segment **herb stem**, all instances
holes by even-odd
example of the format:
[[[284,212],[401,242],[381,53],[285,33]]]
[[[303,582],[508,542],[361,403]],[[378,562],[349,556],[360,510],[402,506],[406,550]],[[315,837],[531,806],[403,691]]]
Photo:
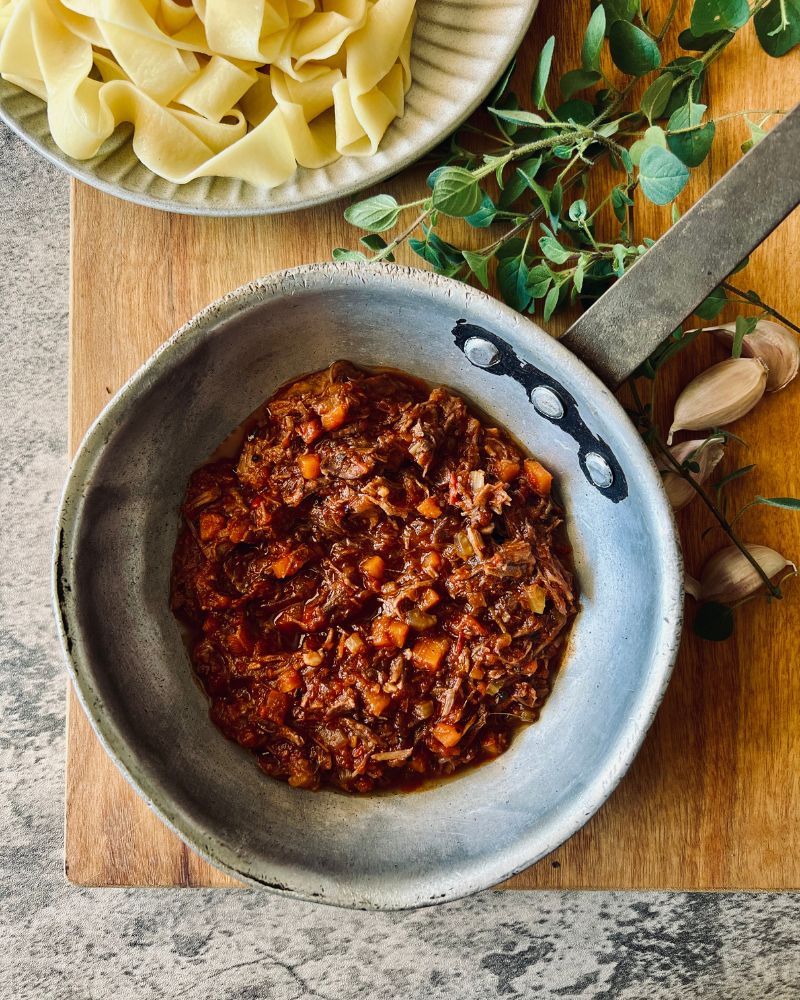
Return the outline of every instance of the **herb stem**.
[[[726,291],[736,295],[743,301],[763,309],[781,323],[800,335],[800,327],[775,309],[764,302],[754,293],[744,291],[734,286],[725,280],[721,285]]]
[[[657,42],[662,42],[668,31],[676,15],[680,0],[672,0],[670,8],[667,13],[661,28],[655,37]]]
[[[377,262],[385,259],[421,225],[431,214],[433,208],[425,208],[415,219],[410,225],[397,236],[373,258],[373,262]]]
[[[641,399],[634,379],[629,379],[628,384],[637,409],[637,418],[646,426],[651,441],[677,474],[689,483],[735,546],[740,550],[762,579],[770,594],[777,599],[781,599],[782,595],[779,588],[774,585],[759,563],[737,536],[731,524],[700,483],[675,459],[662,438],[657,427],[648,414]]]

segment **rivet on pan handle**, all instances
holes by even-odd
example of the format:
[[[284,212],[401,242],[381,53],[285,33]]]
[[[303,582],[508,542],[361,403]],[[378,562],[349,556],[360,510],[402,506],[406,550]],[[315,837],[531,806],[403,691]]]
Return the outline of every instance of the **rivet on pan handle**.
[[[561,341],[601,377],[609,387],[615,388],[639,366],[800,202],[800,108],[799,104],[701,198],[635,265],[573,324]]]
[[[557,426],[577,442],[579,464],[589,482],[603,495],[616,504],[628,497],[628,486],[623,470],[607,443],[590,430],[581,416],[576,400],[557,380],[528,362],[520,360],[511,346],[492,332],[460,320],[452,331],[456,344],[471,364],[491,374],[513,378],[524,388],[534,409],[544,419]]]

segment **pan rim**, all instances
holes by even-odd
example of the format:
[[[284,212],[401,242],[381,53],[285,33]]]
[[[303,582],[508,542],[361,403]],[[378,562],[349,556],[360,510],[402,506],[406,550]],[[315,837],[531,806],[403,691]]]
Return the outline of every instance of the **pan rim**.
[[[257,278],[208,305],[172,334],[131,376],[90,424],[71,461],[61,496],[55,528],[51,585],[57,632],[76,694],[101,744],[134,790],[177,836],[213,866],[236,879],[296,899],[358,909],[402,910],[451,901],[490,887],[523,870],[572,836],[605,802],[629,768],[653,720],[668,685],[679,646],[683,616],[683,569],[675,522],[653,459],[618,401],[588,367],[534,323],[484,293],[426,271],[389,264],[366,271],[363,265],[346,263],[306,264]],[[663,558],[659,591],[664,601],[657,647],[638,694],[637,711],[617,734],[604,766],[593,774],[579,800],[559,822],[554,840],[545,850],[525,851],[535,833],[533,829],[495,857],[494,863],[458,873],[446,891],[431,898],[411,878],[399,892],[349,892],[346,883],[320,893],[311,889],[312,876],[293,885],[245,872],[219,857],[229,849],[173,804],[165,781],[151,771],[120,730],[93,681],[94,668],[71,637],[79,632],[70,559],[86,475],[120,420],[165,368],[177,365],[226,322],[262,301],[321,288],[359,287],[373,282],[412,293],[445,296],[456,305],[474,309],[474,302],[490,307],[504,323],[523,335],[532,330],[545,351],[581,378],[589,392],[611,410],[626,436],[627,458],[648,481],[654,502],[660,503],[658,548]]]

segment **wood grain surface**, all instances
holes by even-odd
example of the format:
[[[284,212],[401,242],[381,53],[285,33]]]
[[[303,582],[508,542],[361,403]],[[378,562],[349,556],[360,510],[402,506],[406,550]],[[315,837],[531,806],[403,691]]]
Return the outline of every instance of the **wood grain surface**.
[[[669,690],[643,748],[625,779],[598,814],[566,844],[506,885],[517,888],[572,888],[779,889],[800,887],[798,820],[800,812],[800,670],[798,666],[800,584],[789,582],[783,602],[752,602],[737,612],[736,637],[724,644],[703,643],[687,633]],[[91,420],[125,379],[178,326],[214,298],[255,277],[280,268],[330,258],[331,247],[354,245],[355,234],[342,220],[343,203],[276,218],[222,220],[189,218],[136,207],[75,183],[72,194],[72,270],[69,447],[74,450]],[[193,854],[148,810],[105,755],[70,689],[66,802],[66,872],[72,882],[93,886],[231,886],[237,884]],[[800,382],[771,397],[734,427],[751,445],[726,456],[723,471],[756,461],[756,471],[730,489],[734,503],[754,494],[797,495],[800,485],[800,455],[796,437],[800,414]],[[789,107],[800,92],[800,55],[775,61],[762,54],[749,28],[711,70],[711,113]],[[796,278],[799,263],[800,213],[795,213],[753,257],[749,269],[736,279],[797,320]],[[571,4],[544,0],[519,59],[518,79],[527,81],[542,41],[553,32],[559,38],[558,66],[575,65],[589,0]],[[769,544],[800,562],[800,516],[757,508],[743,522],[747,540]],[[740,121],[722,123],[713,151],[678,202],[685,209],[736,160],[746,132]],[[679,515],[688,568],[696,575],[705,557],[724,543],[697,502]],[[666,418],[680,385],[724,352],[710,340],[700,340],[673,365],[660,390],[658,410]],[[669,210],[648,207],[638,215],[638,233],[655,237],[669,225]],[[383,186],[401,199],[416,197],[426,172],[417,168]],[[653,2],[657,23],[668,3]],[[689,1],[681,3],[681,24],[687,24]],[[564,328],[562,320],[550,324],[554,333]],[[402,262],[419,262],[403,252]]]

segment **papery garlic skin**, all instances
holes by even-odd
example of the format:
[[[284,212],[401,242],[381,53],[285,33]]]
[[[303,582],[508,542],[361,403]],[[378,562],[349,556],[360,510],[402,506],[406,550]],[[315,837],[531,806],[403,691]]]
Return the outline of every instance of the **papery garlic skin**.
[[[711,367],[699,375],[686,386],[677,399],[667,442],[671,444],[674,433],[680,430],[699,430],[731,423],[747,413],[759,402],[765,391],[768,372],[766,365],[757,358],[730,358]]]
[[[700,582],[686,572],[684,575],[684,593],[700,601],[701,593],[701,587]]]
[[[754,330],[742,339],[742,356],[760,359],[768,368],[766,390],[771,393],[782,389],[796,377],[800,368],[800,341],[797,336],[784,326],[769,320],[759,320]],[[706,328],[728,347],[733,343],[736,326],[734,322],[715,327]]]
[[[706,439],[698,439],[679,443],[670,448],[670,453],[678,464],[682,464],[691,457],[700,466],[700,471],[690,473],[695,480],[701,484],[706,481],[724,456],[725,448],[724,439],[720,434]],[[696,497],[697,492],[688,481],[672,469],[662,457],[658,463],[660,469],[664,472],[662,481],[666,493],[673,510],[677,511],[683,508]]]
[[[764,587],[764,581],[737,546],[730,546],[717,553],[708,560],[703,568],[700,579],[700,599],[704,601],[714,601],[725,604],[734,604],[752,595]],[[791,572],[796,573],[796,567],[778,552],[766,546],[757,544],[747,544],[746,548],[759,564],[771,580],[785,569],[789,568]]]

